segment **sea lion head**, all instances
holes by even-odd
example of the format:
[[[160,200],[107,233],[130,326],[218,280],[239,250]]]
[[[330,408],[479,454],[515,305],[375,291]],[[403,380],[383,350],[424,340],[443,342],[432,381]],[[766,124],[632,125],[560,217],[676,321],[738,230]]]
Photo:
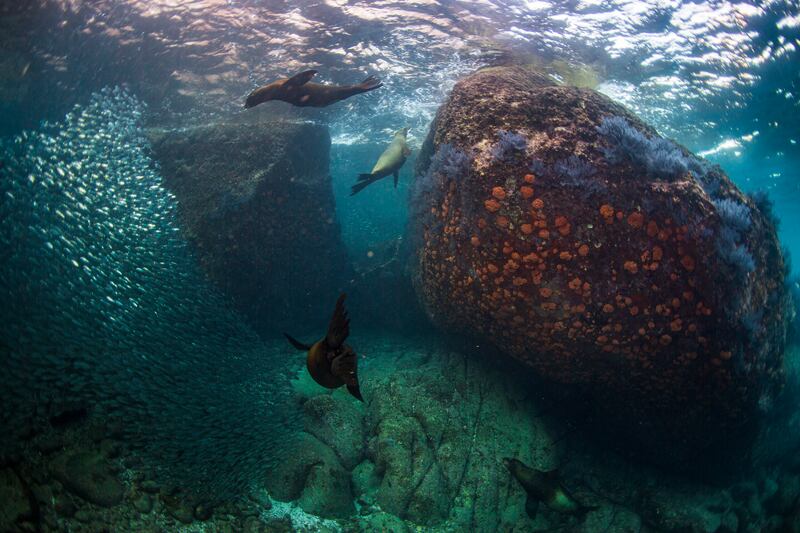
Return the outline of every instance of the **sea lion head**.
[[[244,108],[250,108],[267,101],[277,99],[278,95],[282,88],[280,84],[276,83],[272,83],[261,87],[251,92],[247,97]]]
[[[520,462],[517,460],[512,458],[504,457],[502,460],[504,466],[513,474],[517,468],[518,463]]]
[[[395,132],[395,136],[401,136],[405,137],[410,129],[409,127],[405,127],[400,129]]]
[[[503,458],[503,463],[513,477],[523,485],[528,491],[532,487],[536,486],[540,489],[550,485],[552,479],[556,472],[542,472],[528,466],[515,458]]]

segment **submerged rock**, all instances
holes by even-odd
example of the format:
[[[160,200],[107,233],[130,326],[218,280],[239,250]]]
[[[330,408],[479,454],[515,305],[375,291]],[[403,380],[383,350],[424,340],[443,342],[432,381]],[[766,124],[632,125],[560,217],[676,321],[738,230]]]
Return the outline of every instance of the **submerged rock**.
[[[146,531],[180,527],[218,531],[428,531],[435,533],[458,531],[573,531],[577,532],[616,531],[776,531],[782,519],[786,528],[796,523],[798,485],[796,473],[766,470],[727,489],[677,477],[625,459],[594,444],[586,431],[575,430],[542,394],[542,382],[512,368],[498,368],[499,361],[488,354],[455,352],[438,337],[394,338],[366,333],[359,335],[358,350],[367,355],[363,362],[365,403],[358,402],[341,389],[329,394],[319,386],[318,395],[305,402],[306,429],[324,437],[323,429],[348,424],[353,434],[335,446],[362,449],[363,460],[351,470],[342,466],[339,451],[306,431],[285,459],[270,468],[265,487],[251,492],[250,497],[214,504],[189,492],[191,485],[154,484],[147,479],[148,473],[134,470],[125,476],[133,481],[130,493],[116,506],[101,509],[83,504],[70,487],[48,478],[45,466],[52,461],[61,469],[80,452],[65,452],[54,458],[44,456],[31,444],[29,459],[35,463],[19,469],[32,484],[29,492],[12,471],[0,471],[11,478],[12,496],[0,482],[3,512],[19,503],[30,515],[16,520],[26,532],[41,521],[50,528],[103,530]],[[561,481],[580,503],[598,507],[584,516],[563,515],[541,504],[534,520],[525,511],[526,492],[503,465],[502,458],[511,456],[543,471],[558,467]],[[103,456],[94,449],[75,464],[100,465]],[[71,451],[76,445],[94,447],[80,430],[82,444],[66,440]],[[132,451],[123,445],[120,463]]]
[[[371,461],[366,460],[354,468],[351,474],[351,478],[354,494],[365,495],[374,491],[380,486],[380,477],[376,475],[375,466]]]
[[[489,531],[509,531],[518,526],[531,528],[524,511],[524,491],[502,465],[501,457],[512,456],[543,467],[552,467],[555,459],[549,422],[526,410],[524,387],[521,380],[511,379],[485,362],[432,345],[406,347],[393,354],[392,346],[381,340],[373,345],[362,341],[366,353],[381,353],[381,360],[364,366],[364,373],[372,378],[365,382],[367,459],[352,471],[354,493],[367,504],[375,502],[381,510],[430,530]],[[368,513],[360,522],[371,523],[394,522],[389,517]]]
[[[194,515],[192,509],[183,503],[170,503],[166,500],[164,500],[166,509],[169,515],[178,521],[184,524],[191,524],[194,520]]]
[[[154,481],[150,480],[144,480],[140,485],[140,489],[145,492],[152,494],[156,494],[160,491],[161,487]]]
[[[298,503],[302,509],[308,513],[327,518],[341,518],[349,516],[354,512],[353,499],[350,484],[350,476],[346,471],[337,465],[322,462],[312,466],[308,473],[303,491]]]
[[[151,129],[150,138],[155,156],[161,166],[165,184],[177,196],[185,235],[196,245],[201,264],[211,279],[232,297],[237,307],[262,329],[317,315],[326,316],[347,271],[347,259],[336,218],[329,169],[330,135],[325,127],[310,124],[283,122],[264,122],[251,124],[218,124],[164,131]]]
[[[458,82],[436,117],[419,158],[412,202],[415,282],[418,295],[432,320],[448,331],[465,332],[494,345],[552,381],[582,385],[598,399],[597,407],[639,444],[644,453],[680,463],[691,453],[710,447],[754,419],[758,407],[767,408],[782,380],[786,301],[782,257],[773,222],[763,207],[741,193],[723,172],[659,135],[622,107],[595,91],[556,85],[546,77],[521,67],[485,68]]]
[[[102,507],[110,507],[121,502],[124,492],[124,486],[109,470],[108,465],[102,455],[91,452],[79,452],[75,453],[65,453],[54,461],[53,476],[63,484],[67,490],[89,502]]]
[[[371,531],[375,531],[395,533],[406,533],[411,530],[406,523],[396,516],[385,512],[377,512],[358,519],[355,526],[352,530],[354,532]]]
[[[0,531],[14,531],[21,520],[32,517],[33,511],[30,500],[26,494],[24,486],[22,482],[13,470],[9,468],[5,468],[0,471],[0,516]]]
[[[159,498],[166,513],[174,519],[184,524],[192,524],[198,517],[195,511],[196,507],[202,506],[192,495],[185,492],[176,486],[159,493]]]
[[[711,533],[725,531],[737,531],[737,517],[732,511],[733,503],[729,495],[722,491],[716,494],[711,494],[707,491],[700,491],[692,492],[683,490],[676,485],[672,490],[653,494],[643,499],[643,518],[651,524],[664,531],[691,531]]]
[[[39,450],[44,454],[49,454],[59,450],[63,447],[63,443],[61,441],[55,433],[51,433],[42,436],[37,440],[36,445]]]
[[[317,395],[304,402],[305,422],[306,430],[332,449],[345,469],[351,470],[360,463],[364,456],[363,425],[363,415],[360,411],[360,407],[353,402],[338,401],[331,395]]]
[[[266,486],[275,499],[283,501],[298,500],[298,504],[304,511],[324,517],[346,517],[354,512],[353,497],[350,485],[350,475],[342,466],[333,450],[315,437],[304,432],[298,441],[293,454],[268,472],[266,478]]]
[[[53,500],[53,507],[56,512],[60,515],[66,518],[71,518],[75,513],[77,509],[71,497],[66,494],[63,494]]]
[[[133,500],[133,506],[139,513],[146,514],[152,510],[153,506],[153,501],[152,497],[148,494],[144,493],[139,493],[134,495]]]

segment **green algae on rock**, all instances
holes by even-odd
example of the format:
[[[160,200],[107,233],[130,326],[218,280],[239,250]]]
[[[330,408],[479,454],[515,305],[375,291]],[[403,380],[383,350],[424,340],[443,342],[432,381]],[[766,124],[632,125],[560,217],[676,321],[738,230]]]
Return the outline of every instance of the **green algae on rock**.
[[[367,404],[356,404],[344,392],[300,398],[304,403],[306,435],[293,456],[268,474],[267,486],[275,498],[294,501],[307,512],[317,512],[311,500],[332,501],[336,492],[351,493],[361,512],[353,527],[366,527],[370,524],[405,524],[431,528],[489,531],[499,523],[504,527],[524,523],[524,497],[501,468],[497,454],[520,454],[539,463],[551,464],[554,459],[548,437],[548,423],[523,410],[525,391],[482,363],[471,363],[467,357],[446,350],[430,338],[430,344],[388,343],[381,338],[360,337],[366,353],[381,353],[380,359],[365,359],[363,370],[371,378],[362,384]],[[326,435],[333,428],[347,429],[347,441],[336,443]],[[350,486],[336,489],[341,471],[350,477]],[[353,449],[346,455],[335,450],[345,444]],[[484,491],[482,487],[496,486],[497,490]],[[355,508],[343,516],[354,517]],[[364,449],[360,456],[351,453]],[[360,458],[356,462],[343,457]]]
[[[295,445],[294,453],[285,460],[268,471],[265,484],[273,497],[281,501],[299,500],[299,504],[305,511],[325,517],[346,517],[354,511],[349,473],[344,469],[334,451],[311,434],[303,432]]]
[[[192,530],[237,531],[356,532],[382,530],[448,533],[455,531],[573,531],[583,533],[602,531],[777,531],[795,522],[800,490],[800,466],[792,463],[779,473],[769,467],[731,485],[721,487],[679,478],[629,461],[593,443],[563,419],[553,401],[543,397],[543,384],[518,368],[503,369],[485,348],[458,352],[435,337],[408,338],[362,335],[358,343],[365,353],[382,355],[364,360],[366,404],[360,404],[343,391],[298,394],[298,402],[305,403],[305,427],[292,454],[268,471],[264,489],[259,481],[250,496],[210,507],[180,487],[171,488],[152,481],[145,462],[133,460],[138,450],[122,445],[119,457],[107,461],[108,472],[115,472],[121,463],[135,465],[119,477],[126,490],[120,502],[105,508],[74,495],[69,487],[53,480],[55,466],[65,464],[68,457],[84,456],[88,462],[101,465],[100,443],[112,436],[108,431],[89,436],[88,428],[96,427],[93,418],[56,434],[67,450],[59,455],[43,455],[32,442],[26,451],[25,466],[11,478],[9,503],[18,502],[22,511],[15,520],[29,529],[41,522],[43,531],[106,527],[122,531],[171,530],[184,527]],[[544,470],[559,467],[565,484],[582,502],[599,507],[581,520],[541,507],[534,521],[525,513],[525,492],[501,464],[505,456],[514,456]],[[344,441],[328,440],[326,432],[342,423],[354,433]],[[342,449],[352,446],[361,461],[352,469],[342,466]],[[35,514],[30,505],[34,500],[41,507]],[[25,496],[28,482],[32,494]],[[404,441],[413,445],[402,450]]]
[[[110,507],[121,502],[124,492],[124,487],[117,477],[109,470],[109,466],[101,454],[90,452],[80,452],[76,453],[66,453],[55,460],[53,474],[71,492],[89,502],[102,507]]]
[[[305,416],[305,430],[330,447],[334,452],[345,469],[351,470],[362,461],[364,455],[363,426],[363,414],[360,406],[352,402],[344,402],[338,401],[331,395],[319,395],[311,398],[303,404]]]
[[[0,531],[11,531],[18,527],[21,521],[32,518],[33,512],[30,501],[27,495],[23,484],[12,468],[2,468],[0,472],[0,512]]]

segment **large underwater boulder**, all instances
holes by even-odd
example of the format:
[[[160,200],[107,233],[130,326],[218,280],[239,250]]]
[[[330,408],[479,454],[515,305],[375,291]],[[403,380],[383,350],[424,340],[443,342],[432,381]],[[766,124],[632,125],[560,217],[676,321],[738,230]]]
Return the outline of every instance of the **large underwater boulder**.
[[[71,454],[62,454],[53,463],[53,475],[71,492],[91,503],[103,507],[109,507],[121,503],[124,493],[124,486],[110,470],[109,466],[102,455],[90,452],[80,452]]]
[[[762,198],[744,196],[720,169],[696,157],[681,146],[664,139],[630,112],[593,90],[556,85],[548,78],[524,67],[510,66],[482,69],[458,82],[435,118],[418,160],[416,182],[412,196],[415,286],[429,317],[446,331],[465,332],[495,346],[554,382],[583,385],[598,401],[594,403],[650,453],[678,458],[729,436],[729,429],[742,428],[759,408],[766,408],[781,384],[787,300],[784,285],[784,264],[769,206]]]
[[[0,501],[2,501],[2,505],[0,505],[0,530],[5,531],[12,531],[19,527],[18,523],[27,518],[31,518],[34,514],[31,504],[30,499],[26,494],[25,488],[22,482],[12,468],[4,468],[0,470]]]
[[[178,197],[184,233],[196,247],[201,264],[211,279],[228,294],[257,329],[276,328],[309,317],[326,316],[348,271],[346,252],[340,237],[329,172],[330,135],[324,126],[285,121],[215,124],[171,130],[150,130],[150,138],[155,155],[161,166],[165,184]]]

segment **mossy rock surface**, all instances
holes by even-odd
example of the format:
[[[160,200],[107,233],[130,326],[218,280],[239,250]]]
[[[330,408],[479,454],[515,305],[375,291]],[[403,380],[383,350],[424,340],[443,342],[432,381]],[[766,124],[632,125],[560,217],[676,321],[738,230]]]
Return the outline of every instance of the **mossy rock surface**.
[[[0,514],[0,531],[13,531],[21,520],[31,517],[33,512],[30,501],[25,492],[24,486],[19,478],[13,470],[9,468],[0,469]]]
[[[282,501],[290,501],[297,500],[298,504],[304,511],[327,518],[342,518],[350,515],[355,511],[349,472],[344,469],[334,451],[328,446],[310,434],[303,432],[293,453],[284,461],[277,465],[267,473],[265,485],[273,498]]]
[[[93,504],[103,507],[109,507],[119,504],[122,500],[125,490],[124,486],[121,482],[110,470],[108,464],[103,456],[95,452],[84,451],[73,453],[65,453],[54,461],[53,474],[70,492]]]
[[[363,407],[358,401],[337,401],[333,395],[318,395],[309,399],[304,403],[305,423],[306,431],[313,435],[332,449],[345,469],[351,470],[362,461],[364,454],[364,432]]]

